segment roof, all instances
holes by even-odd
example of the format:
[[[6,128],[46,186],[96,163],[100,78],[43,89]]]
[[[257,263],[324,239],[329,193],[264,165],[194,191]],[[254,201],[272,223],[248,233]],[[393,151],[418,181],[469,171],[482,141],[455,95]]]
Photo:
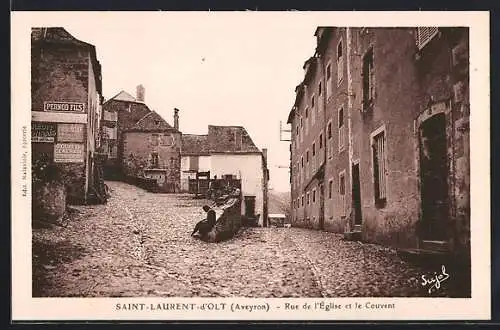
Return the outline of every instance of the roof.
[[[208,136],[207,135],[182,134],[182,155],[209,155]]]
[[[92,44],[87,43],[77,39],[66,30],[62,27],[32,27],[31,38],[32,42],[40,42],[53,43],[73,45],[94,48]]]
[[[165,121],[159,114],[154,111],[151,111],[145,115],[140,119],[129,129],[126,131],[145,132],[155,132],[168,131],[172,131],[179,132]]]
[[[245,128],[241,126],[226,126],[208,125],[208,135],[203,135],[183,134],[182,139],[182,155],[208,155],[216,153],[242,154],[251,153],[257,153],[261,154],[261,152],[254,143]]]
[[[111,100],[123,101],[128,102],[137,102],[137,100],[130,94],[122,90],[123,91],[121,91],[110,99]]]
[[[260,150],[256,146],[249,135],[245,128],[241,126],[222,126],[208,125],[208,137],[209,149],[211,153],[260,153]]]

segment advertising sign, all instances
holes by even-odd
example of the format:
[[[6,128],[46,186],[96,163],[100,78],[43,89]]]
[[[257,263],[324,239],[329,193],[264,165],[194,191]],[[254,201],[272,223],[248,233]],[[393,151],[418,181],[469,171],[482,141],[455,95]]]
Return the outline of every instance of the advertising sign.
[[[54,163],[80,163],[84,162],[84,145],[76,143],[56,143],[54,146]]]
[[[84,142],[84,124],[65,124],[59,123],[57,126],[57,142]]]
[[[56,131],[56,127],[55,124],[49,123],[44,123],[32,122],[31,125],[31,137],[32,135],[31,141],[34,142],[40,142],[51,143],[55,142]]]
[[[55,111],[76,112],[84,112],[85,110],[85,103],[77,102],[66,102],[50,101],[46,101],[48,102],[44,102],[44,111]]]

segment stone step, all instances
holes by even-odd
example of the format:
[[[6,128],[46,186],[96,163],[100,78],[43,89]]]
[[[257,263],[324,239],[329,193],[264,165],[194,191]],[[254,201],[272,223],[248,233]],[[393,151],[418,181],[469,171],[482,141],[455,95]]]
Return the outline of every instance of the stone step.
[[[450,261],[451,254],[447,251],[443,251],[424,249],[420,249],[414,248],[416,249],[398,249],[397,252],[401,259],[414,263],[429,264],[433,264],[435,263],[440,264],[447,261]]]
[[[360,241],[362,237],[361,232],[362,231],[351,231],[349,232],[344,232],[344,238],[345,240],[354,241]]]
[[[428,250],[444,252],[448,252],[450,251],[450,247],[448,242],[447,241],[435,240],[422,240],[421,244],[421,248],[424,250]]]

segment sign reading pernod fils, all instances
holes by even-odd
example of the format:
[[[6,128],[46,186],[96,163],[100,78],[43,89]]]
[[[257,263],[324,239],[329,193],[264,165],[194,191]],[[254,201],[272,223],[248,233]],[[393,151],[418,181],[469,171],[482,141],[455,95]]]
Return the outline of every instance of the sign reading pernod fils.
[[[51,111],[80,112],[84,112],[85,110],[85,103],[75,102],[62,102],[55,101],[51,102],[44,102],[44,111]]]
[[[54,163],[80,163],[84,162],[84,145],[76,143],[56,143],[54,146]]]

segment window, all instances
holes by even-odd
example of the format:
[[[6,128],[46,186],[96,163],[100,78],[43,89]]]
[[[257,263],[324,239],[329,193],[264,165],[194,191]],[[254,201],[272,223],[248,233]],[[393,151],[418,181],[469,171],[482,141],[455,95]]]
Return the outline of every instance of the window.
[[[312,172],[314,173],[316,170],[316,149],[315,144],[313,141],[312,148]]]
[[[363,82],[363,110],[365,111],[369,109],[373,105],[374,95],[374,68],[373,53],[373,49],[370,49],[363,58],[362,80]]]
[[[309,152],[307,149],[306,154],[306,161],[308,164],[309,160]]]
[[[339,199],[340,204],[341,216],[345,216],[346,214],[345,191],[346,193],[345,184],[345,171],[342,171],[339,175],[339,193],[340,201]]]
[[[312,198],[312,202],[315,203],[316,199],[316,191],[317,190],[313,189]]]
[[[298,161],[296,167],[298,178],[297,186],[300,182],[301,180],[300,173],[301,175],[300,171],[300,167],[299,165],[300,165]]]
[[[331,64],[329,63],[326,68],[326,96],[328,100],[331,96],[332,94],[332,90],[331,73]]]
[[[307,107],[305,110],[305,117],[306,115],[305,124],[305,132],[306,136],[308,134],[309,124],[309,110]]]
[[[418,48],[421,49],[428,43],[436,36],[438,32],[438,28],[436,27],[418,27],[417,30],[417,34],[416,43]]]
[[[322,84],[323,83],[319,82],[318,87],[318,96],[321,96],[322,94]]]
[[[332,138],[332,129],[331,120],[328,124],[327,129],[328,142],[325,141],[325,142],[327,149],[327,154],[329,159],[331,159],[333,154],[332,149],[333,144],[331,140]]]
[[[153,134],[152,133],[151,142],[153,146],[158,146],[159,142],[159,135],[157,134]]]
[[[115,127],[110,127],[104,126],[104,131],[106,139],[110,139],[113,140],[117,138],[117,128]]]
[[[332,197],[333,181],[334,180],[329,180],[328,193],[328,198],[331,199]]]
[[[170,146],[174,145],[174,139],[172,135],[168,134],[164,134],[162,137],[160,134],[160,145],[165,146]]]
[[[311,98],[311,118],[313,126],[315,122],[316,113],[315,106],[315,99],[314,94]]]
[[[158,168],[159,166],[159,158],[158,153],[152,153],[151,156],[151,168]]]
[[[307,205],[311,204],[310,203],[310,195],[308,191],[306,197],[307,195]]]
[[[304,195],[302,195],[302,208],[304,205]]]
[[[297,206],[300,207],[300,198],[297,198]]]
[[[375,205],[380,208],[385,206],[386,202],[386,181],[385,154],[385,133],[383,130],[372,137],[373,167],[374,189],[375,201]]]
[[[323,145],[323,136],[324,135],[320,134],[319,139],[319,148],[322,149]]]
[[[338,119],[339,139],[339,143],[338,141],[339,151],[340,151],[344,149],[345,140],[344,123],[344,113],[343,108],[340,108],[338,112]]]
[[[302,155],[301,160],[301,166],[303,169],[304,165],[304,159]]]
[[[337,48],[337,83],[340,84],[343,78],[343,56],[342,41],[343,40],[339,41]]]

